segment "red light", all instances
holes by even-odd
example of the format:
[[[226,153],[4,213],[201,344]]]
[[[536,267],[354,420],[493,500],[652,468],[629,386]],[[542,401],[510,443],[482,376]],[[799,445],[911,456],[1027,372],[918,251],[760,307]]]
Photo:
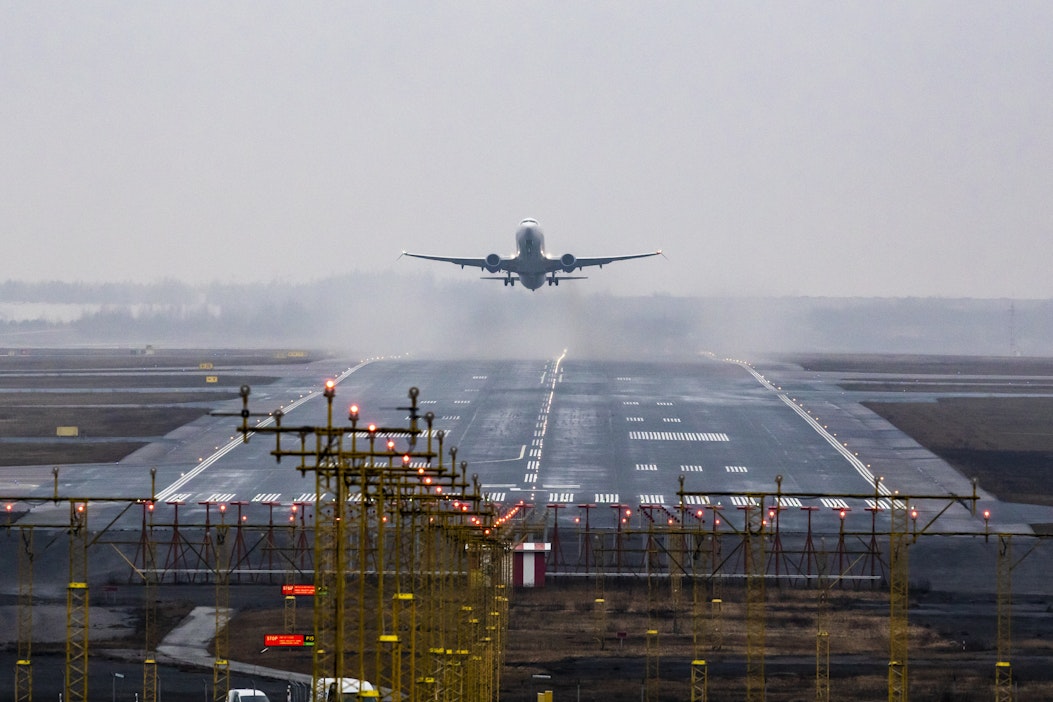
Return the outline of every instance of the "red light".
[[[846,515],[846,510],[842,509],[841,509],[839,513],[840,517],[842,520],[845,519]]]
[[[375,433],[377,428],[375,424],[369,424],[368,427],[368,431],[371,433]]]
[[[411,458],[409,454],[404,454],[402,458],[403,463],[406,467],[407,466],[411,463]]]
[[[985,520],[989,520],[990,516],[990,511],[988,510],[984,510],[983,516]]]
[[[147,510],[152,512],[154,510],[155,504],[152,502],[148,502],[147,505]]]
[[[394,451],[395,445],[395,441],[391,439],[390,438],[387,442],[387,447],[389,451]]]
[[[630,509],[626,509],[625,512],[626,517],[627,517],[631,516],[632,512]]]
[[[219,508],[221,512],[225,512],[226,506],[225,504],[221,504],[220,503]]]

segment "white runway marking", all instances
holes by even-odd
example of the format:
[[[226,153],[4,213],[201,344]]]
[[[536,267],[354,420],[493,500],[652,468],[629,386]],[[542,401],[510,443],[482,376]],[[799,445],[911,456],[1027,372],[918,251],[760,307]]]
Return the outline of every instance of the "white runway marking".
[[[244,440],[239,436],[220,448],[207,458],[202,461],[193,469],[183,475],[177,480],[157,494],[156,498],[158,502],[167,501],[178,490],[200,475],[212,465],[225,455],[239,446],[244,444]],[[291,411],[297,408],[311,399],[321,395],[323,391],[318,391],[309,394],[297,400],[282,408],[283,413],[287,415]],[[338,384],[359,369],[371,363],[371,361],[364,361],[342,373],[333,381]],[[274,416],[269,416],[257,423],[257,427],[266,427],[275,422]],[[254,432],[249,431],[248,437],[254,436]]]
[[[687,441],[726,442],[730,440],[727,434],[722,433],[700,432],[661,432],[639,431],[633,431],[629,433],[629,440]]]

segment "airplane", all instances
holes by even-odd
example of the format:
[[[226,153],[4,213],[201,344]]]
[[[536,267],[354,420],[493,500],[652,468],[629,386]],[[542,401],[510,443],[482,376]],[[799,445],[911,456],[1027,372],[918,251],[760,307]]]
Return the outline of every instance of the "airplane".
[[[484,258],[462,258],[419,254],[403,251],[401,255],[429,260],[449,262],[464,267],[476,267],[491,273],[498,273],[504,271],[504,275],[482,276],[481,279],[503,280],[506,286],[514,286],[517,279],[525,289],[536,290],[545,284],[558,286],[560,281],[585,279],[586,276],[557,275],[561,272],[568,274],[589,266],[602,266],[613,262],[659,255],[664,255],[661,250],[640,254],[602,257],[580,258],[568,253],[556,258],[546,256],[544,249],[544,236],[537,220],[528,218],[521,221],[516,232],[516,250],[513,256],[503,257],[493,252]]]

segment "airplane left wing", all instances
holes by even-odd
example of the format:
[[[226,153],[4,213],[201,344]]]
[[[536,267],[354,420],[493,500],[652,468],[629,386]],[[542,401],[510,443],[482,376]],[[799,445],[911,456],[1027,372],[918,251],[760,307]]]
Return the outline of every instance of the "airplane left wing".
[[[449,262],[462,267],[475,267],[485,269],[488,267],[486,258],[471,258],[451,257],[417,254],[403,251],[401,255],[404,256],[436,261]],[[500,266],[501,269],[505,266]]]

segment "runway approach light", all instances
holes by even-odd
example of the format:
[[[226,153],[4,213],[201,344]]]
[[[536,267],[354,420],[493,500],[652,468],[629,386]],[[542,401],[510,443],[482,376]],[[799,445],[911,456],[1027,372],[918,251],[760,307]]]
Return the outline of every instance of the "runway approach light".
[[[325,382],[324,390],[323,393],[325,397],[330,398],[334,397],[335,393],[335,380],[330,379]]]

